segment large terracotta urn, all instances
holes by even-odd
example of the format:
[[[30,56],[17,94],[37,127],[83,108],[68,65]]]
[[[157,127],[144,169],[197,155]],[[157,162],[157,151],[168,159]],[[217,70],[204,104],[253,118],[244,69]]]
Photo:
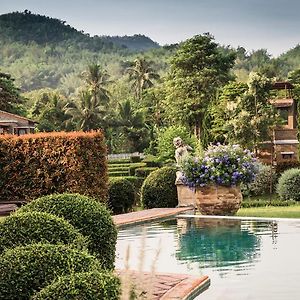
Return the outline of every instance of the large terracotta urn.
[[[233,215],[237,212],[241,205],[242,197],[241,189],[237,186],[231,186],[229,187],[217,185],[210,185],[203,187],[197,187],[196,189],[192,189],[185,185],[181,184],[177,184],[178,199],[179,205],[177,206],[193,206],[204,215]]]

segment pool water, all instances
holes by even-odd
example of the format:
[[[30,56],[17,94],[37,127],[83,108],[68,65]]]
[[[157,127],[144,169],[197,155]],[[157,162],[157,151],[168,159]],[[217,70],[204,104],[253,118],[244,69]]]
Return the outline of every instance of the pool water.
[[[125,228],[119,230],[117,245],[116,267],[123,269],[127,262],[130,269],[171,273],[198,275],[209,275],[212,285],[202,294],[195,299],[216,300],[268,300],[293,300],[300,299],[299,285],[300,281],[300,220],[290,220],[268,221],[193,217],[181,217],[160,222],[148,223]]]

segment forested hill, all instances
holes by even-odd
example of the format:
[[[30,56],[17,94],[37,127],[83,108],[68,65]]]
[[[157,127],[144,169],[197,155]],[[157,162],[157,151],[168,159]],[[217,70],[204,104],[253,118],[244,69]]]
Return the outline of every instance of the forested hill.
[[[35,42],[40,45],[65,43],[69,45],[73,44],[86,49],[97,51],[101,50],[126,49],[133,51],[142,51],[160,47],[159,45],[146,36],[139,35],[120,37],[99,36],[91,37],[87,34],[72,27],[64,21],[58,19],[31,13],[32,12],[26,10],[23,12],[16,12],[0,15],[0,36],[2,42],[19,42],[27,44],[33,42]]]

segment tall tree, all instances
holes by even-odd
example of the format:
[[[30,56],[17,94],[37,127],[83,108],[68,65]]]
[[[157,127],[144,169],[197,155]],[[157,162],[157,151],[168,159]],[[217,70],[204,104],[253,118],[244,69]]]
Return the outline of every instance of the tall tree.
[[[255,151],[258,149],[258,145],[262,142],[270,139],[271,128],[279,122],[279,119],[275,109],[269,101],[270,95],[271,81],[265,76],[258,73],[250,73],[247,85],[239,83],[232,83],[224,87],[220,101],[213,112],[214,119],[212,131],[219,133],[216,140],[234,143],[238,143],[245,147],[249,148]]]
[[[134,92],[135,96],[135,98],[139,101],[141,100],[142,96],[142,92],[146,89],[153,86],[154,84],[153,80],[158,80],[160,76],[154,71],[150,65],[150,62],[147,62],[145,59],[141,58],[137,58],[134,62],[134,66],[132,67],[128,67],[127,70],[128,74],[129,72],[130,79],[133,83],[132,84],[132,88]]]
[[[10,112],[14,112],[18,111],[17,106],[23,102],[20,93],[19,89],[15,86],[14,81],[14,80],[11,76],[11,75],[4,73],[0,73],[0,110],[2,110]]]
[[[165,107],[166,116],[173,121],[179,121],[184,125],[188,125],[194,127],[194,132],[204,145],[207,142],[205,138],[208,116],[208,107],[215,99],[217,94],[218,88],[225,84],[231,77],[230,71],[234,63],[235,55],[234,51],[225,51],[215,43],[213,37],[208,33],[203,35],[198,35],[181,44],[178,50],[171,60],[171,71],[167,80],[166,85],[167,92],[166,96]]]
[[[71,120],[77,125],[77,129],[87,131],[101,128],[105,121],[104,117],[105,107],[100,103],[95,101],[93,94],[89,91],[82,91],[79,98],[77,102],[71,102],[66,105],[65,113],[71,115]]]
[[[106,89],[107,85],[112,81],[109,80],[109,76],[105,69],[104,71],[99,64],[92,64],[88,66],[88,70],[84,72],[83,73],[83,77],[87,85],[87,87],[91,94],[96,106],[96,102],[106,107],[108,103],[110,98],[110,94],[108,90]]]

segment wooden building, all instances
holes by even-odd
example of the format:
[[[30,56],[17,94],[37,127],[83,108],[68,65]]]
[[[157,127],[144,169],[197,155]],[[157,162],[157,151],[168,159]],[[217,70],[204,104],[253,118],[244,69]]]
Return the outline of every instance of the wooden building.
[[[299,162],[298,153],[299,142],[297,136],[297,106],[296,102],[292,97],[292,91],[293,87],[291,83],[287,82],[277,82],[273,85],[273,89],[279,91],[281,90],[281,96],[270,100],[270,101],[278,111],[278,112],[282,119],[283,123],[275,127],[272,131],[271,137],[271,141],[266,142],[261,145],[259,153],[259,157],[263,162],[268,163],[277,164],[287,162]]]
[[[21,135],[30,133],[34,133],[35,127],[36,122],[27,118],[3,111],[0,110],[0,134],[10,134]]]

